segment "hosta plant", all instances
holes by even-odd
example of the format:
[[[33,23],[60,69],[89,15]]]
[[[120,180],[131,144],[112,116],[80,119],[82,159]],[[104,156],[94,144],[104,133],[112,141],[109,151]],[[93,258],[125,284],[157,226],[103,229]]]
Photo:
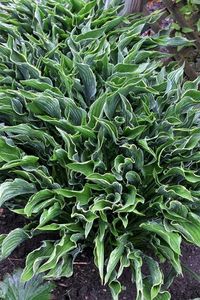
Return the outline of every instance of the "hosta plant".
[[[104,4],[99,1],[65,0],[41,0],[39,4],[35,1],[14,0],[0,2],[0,32],[0,206],[5,206],[17,214],[23,215],[27,220],[24,228],[17,228],[7,234],[0,234],[1,259],[8,257],[14,249],[27,239],[31,244],[31,238],[41,235],[45,238],[40,246],[28,254],[21,280],[28,281],[36,274],[45,273],[45,279],[68,277],[73,274],[73,262],[84,247],[92,247],[94,251],[94,261],[99,270],[102,283],[110,286],[114,300],[122,290],[119,279],[125,268],[130,268],[137,290],[137,300],[170,299],[170,294],[165,290],[168,285],[159,264],[167,260],[176,274],[182,274],[180,259],[182,240],[200,247],[200,208],[199,204],[200,188],[199,162],[200,158],[199,146],[200,134],[199,121],[200,93],[197,89],[199,81],[183,83],[183,67],[178,68],[173,64],[165,69],[162,65],[163,54],[157,51],[158,46],[180,46],[188,41],[178,37],[171,39],[165,36],[142,36],[143,26],[156,20],[158,16],[154,15],[143,18],[136,15],[125,17],[119,15],[120,7],[103,10]]]
[[[53,289],[53,285],[52,284],[48,282],[44,282],[41,274],[37,275],[36,275],[28,281],[26,282],[22,282],[20,278],[21,278],[22,270],[20,269],[15,271],[14,272],[14,273],[10,275],[6,275],[4,279],[0,283],[0,299],[5,300],[50,300],[51,298],[51,290]]]

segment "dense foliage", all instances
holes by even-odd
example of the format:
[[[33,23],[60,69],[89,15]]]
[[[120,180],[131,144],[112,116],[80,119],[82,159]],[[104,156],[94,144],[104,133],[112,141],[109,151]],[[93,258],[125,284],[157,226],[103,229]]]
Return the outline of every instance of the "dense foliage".
[[[0,235],[1,249],[1,259],[7,258],[19,244],[41,234],[48,233],[42,244],[28,255],[22,277],[25,281],[44,271],[46,278],[70,277],[73,273],[73,261],[85,246],[93,247],[95,260],[102,282],[110,286],[113,298],[117,299],[121,286],[118,280],[125,268],[131,268],[137,291],[137,299],[170,299],[169,293],[165,291],[168,285],[158,264],[166,259],[178,275],[182,272],[180,261],[182,239],[200,247],[199,189],[200,185],[199,162],[199,139],[200,133],[199,120],[200,93],[197,89],[199,81],[182,83],[183,68],[174,68],[174,64],[165,69],[162,65],[163,54],[156,51],[158,45],[182,45],[187,41],[178,37],[171,39],[164,36],[141,36],[144,25],[155,20],[156,16],[142,18],[137,16],[125,17],[117,15],[117,8],[104,11],[102,2],[75,0],[42,0],[39,5],[35,1],[18,0],[1,2],[0,27],[0,80],[1,84],[0,99],[0,206],[5,206],[28,219],[25,228],[17,228],[6,235]],[[148,269],[143,275],[142,268],[144,263]]]

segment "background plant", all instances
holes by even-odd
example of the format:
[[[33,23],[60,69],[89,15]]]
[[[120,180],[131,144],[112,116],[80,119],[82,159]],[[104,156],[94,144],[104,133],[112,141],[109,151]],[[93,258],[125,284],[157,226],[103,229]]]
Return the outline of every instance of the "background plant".
[[[32,251],[26,258],[26,266],[21,277],[25,281],[31,279],[34,275],[45,272],[45,278],[70,277],[73,273],[73,261],[83,248],[88,246],[94,248],[94,258],[103,284],[109,284],[115,300],[122,289],[119,280],[124,268],[131,268],[137,291],[137,299],[170,299],[169,293],[165,290],[168,285],[158,263],[168,260],[176,274],[182,274],[180,260],[182,239],[192,244],[200,246],[199,188],[200,184],[199,165],[199,92],[197,88],[199,80],[182,83],[183,67],[177,68],[172,64],[165,69],[162,65],[162,59],[165,55],[156,51],[158,45],[180,46],[190,42],[180,37],[170,38],[166,36],[141,36],[144,26],[160,18],[158,14],[143,18],[135,16],[125,17],[117,16],[118,8],[103,10],[104,4],[100,2],[75,0],[63,1],[43,0],[39,3],[17,0],[1,2],[0,29],[0,80],[1,84],[0,111],[1,126],[0,131],[0,206],[6,206],[16,214],[20,214],[29,220],[28,225],[0,236],[1,248],[1,259],[8,257],[17,246],[37,235],[48,233],[40,247]],[[142,268],[143,264],[147,265],[149,271],[143,275]]]
[[[52,284],[48,282],[44,282],[41,274],[33,277],[32,279],[26,282],[21,282],[20,277],[21,279],[22,270],[18,269],[20,270],[13,271],[15,272],[11,275],[6,275],[4,279],[0,284],[0,299],[9,300],[50,300],[51,298],[51,291],[53,288],[53,284]]]
[[[200,31],[200,22],[199,17],[200,1],[196,0],[188,0],[184,2],[182,2],[182,5],[180,9],[181,12],[193,27],[195,31]]]
[[[178,34],[185,34],[189,39],[193,39],[194,40],[194,44],[199,50],[200,46],[199,23],[199,8],[200,2],[193,0],[195,1],[186,0],[188,1],[179,1],[181,0],[174,1],[168,0],[164,0],[163,2],[165,6],[171,14],[173,21],[174,21],[173,26],[177,33]]]

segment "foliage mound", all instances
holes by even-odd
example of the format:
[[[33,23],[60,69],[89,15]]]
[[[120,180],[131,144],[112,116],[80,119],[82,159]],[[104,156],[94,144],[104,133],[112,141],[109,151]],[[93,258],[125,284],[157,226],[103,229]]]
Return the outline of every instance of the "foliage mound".
[[[156,15],[143,18],[137,16],[123,17],[117,15],[118,8],[102,11],[103,3],[95,1],[70,0],[66,1],[42,0],[39,5],[34,1],[17,0],[1,2],[0,27],[0,80],[1,84],[0,99],[0,204],[27,218],[27,224],[22,228],[17,228],[9,233],[0,235],[1,249],[1,259],[7,258],[19,244],[38,235],[44,234],[44,242],[28,255],[22,277],[24,281],[31,279],[34,275],[45,272],[45,278],[70,277],[73,273],[73,262],[84,247],[93,247],[95,260],[103,284],[109,284],[115,300],[122,289],[119,280],[124,268],[130,267],[137,290],[137,299],[171,299],[167,289],[168,283],[158,265],[166,259],[171,265],[174,273],[181,274],[180,254],[182,240],[200,246],[199,192],[200,188],[199,159],[199,139],[200,135],[199,120],[200,93],[197,89],[199,81],[183,83],[183,68],[174,68],[174,64],[165,69],[162,65],[163,54],[156,50],[158,45],[184,45],[185,39],[177,37],[172,39],[165,36],[141,36],[144,25],[157,19]],[[147,269],[143,274],[143,264]]]

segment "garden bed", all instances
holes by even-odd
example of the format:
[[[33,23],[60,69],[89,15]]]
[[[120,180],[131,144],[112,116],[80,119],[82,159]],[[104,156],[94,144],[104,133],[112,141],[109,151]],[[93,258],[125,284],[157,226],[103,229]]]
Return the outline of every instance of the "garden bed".
[[[92,253],[90,249],[88,249],[77,258],[74,267],[74,275],[68,279],[62,279],[56,282],[56,286],[51,300],[112,300],[112,298],[109,290],[106,286],[102,286],[100,280],[98,272],[93,262]],[[18,268],[23,268],[25,263],[24,258],[30,251],[39,246],[40,243],[43,238],[42,236],[25,243],[16,249],[10,257],[0,263],[0,281],[8,273],[10,273]],[[200,297],[200,284],[187,273],[185,273],[183,278],[180,276],[175,280],[170,289],[172,300],[189,300]],[[185,244],[182,249],[183,256],[182,258],[182,262],[189,267],[196,273],[200,273],[200,249],[194,246],[187,245]],[[0,233],[6,233],[17,227],[23,226],[25,222],[24,219],[13,214],[8,211],[4,210],[0,217]],[[135,288],[131,281],[131,277],[130,270],[126,270],[121,279],[122,282],[126,288],[122,293],[119,300],[131,300],[135,299]]]

